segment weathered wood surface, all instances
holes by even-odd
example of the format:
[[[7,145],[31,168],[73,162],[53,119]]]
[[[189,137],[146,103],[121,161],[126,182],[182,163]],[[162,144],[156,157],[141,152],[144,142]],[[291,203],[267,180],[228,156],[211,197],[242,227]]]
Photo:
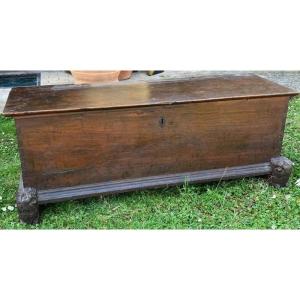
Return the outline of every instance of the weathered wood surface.
[[[65,187],[38,191],[38,195],[39,203],[42,204],[59,202],[72,199],[77,199],[99,195],[121,193],[144,189],[165,187],[166,186],[172,186],[185,183],[204,183],[212,181],[220,181],[252,176],[261,176],[270,174],[272,170],[270,163],[260,163],[262,164],[257,164],[242,166],[217,169],[192,172],[166,175],[146,177],[139,179],[127,179],[119,181],[112,181],[100,183],[83,185],[79,185],[72,187]]]
[[[36,189],[31,187],[25,188],[24,189],[22,178],[21,176],[19,188],[16,201],[19,215],[19,218],[22,223],[33,224],[35,224],[39,222],[39,206],[37,190]]]
[[[175,80],[155,82],[124,83],[120,83],[103,86],[76,86],[72,85],[66,86],[47,86],[35,88],[17,88],[12,90],[4,110],[4,114],[8,116],[12,116],[58,112],[83,111],[115,108],[153,106],[159,105],[176,104],[186,102],[196,102],[235,99],[247,99],[284,95],[292,96],[297,94],[295,91],[254,75],[237,76],[231,75],[226,76],[204,77],[191,80]]]
[[[187,172],[253,164],[267,162],[273,157],[280,154],[285,118],[289,97],[282,96],[278,97],[260,98],[249,100],[235,100],[193,103],[186,103],[175,106],[161,106],[85,112],[56,114],[17,118],[16,122],[23,173],[24,186],[31,186],[41,189],[126,179]]]
[[[285,187],[287,184],[293,168],[293,164],[288,158],[284,157],[275,157],[271,159],[271,162],[272,174],[269,180],[272,185],[276,187]]]
[[[19,88],[12,91],[5,109],[5,114],[15,117],[24,185],[20,190],[18,204],[21,220],[30,223],[36,222],[38,217],[38,204],[79,198],[100,194],[123,192],[146,188],[152,188],[183,183],[186,179],[191,182],[203,182],[241,177],[271,174],[270,183],[280,187],[285,185],[291,172],[291,164],[286,158],[280,158],[281,147],[289,98],[297,93],[291,90],[256,76],[220,76],[190,80],[168,81],[160,82],[110,85],[98,87],[78,86],[56,86],[33,88]]]

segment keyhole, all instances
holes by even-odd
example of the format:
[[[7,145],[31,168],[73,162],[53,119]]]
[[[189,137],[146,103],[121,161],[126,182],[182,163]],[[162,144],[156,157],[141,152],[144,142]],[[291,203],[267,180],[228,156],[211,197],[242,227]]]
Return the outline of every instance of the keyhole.
[[[160,125],[160,127],[164,127],[166,122],[164,117],[160,117],[159,123]]]

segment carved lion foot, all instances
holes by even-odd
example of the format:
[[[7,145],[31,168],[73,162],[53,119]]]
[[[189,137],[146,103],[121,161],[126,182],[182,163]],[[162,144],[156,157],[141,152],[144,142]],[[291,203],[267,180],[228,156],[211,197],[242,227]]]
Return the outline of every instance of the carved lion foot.
[[[290,176],[292,172],[293,165],[292,161],[285,157],[280,156],[271,159],[271,163],[272,173],[269,179],[270,184],[276,187],[285,187],[287,184]]]
[[[20,221],[23,223],[30,224],[37,224],[39,221],[39,209],[37,193],[36,189],[32,188],[25,188],[21,185],[18,192],[17,197],[17,206],[19,214]]]

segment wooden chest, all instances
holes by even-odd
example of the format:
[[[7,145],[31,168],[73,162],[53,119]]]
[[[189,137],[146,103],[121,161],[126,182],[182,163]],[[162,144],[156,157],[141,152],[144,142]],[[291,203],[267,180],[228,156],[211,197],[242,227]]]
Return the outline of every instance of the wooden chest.
[[[21,220],[30,223],[38,222],[38,205],[53,202],[104,194],[130,191],[145,188],[153,188],[190,182],[203,182],[249,176],[271,175],[270,182],[281,186],[286,184],[291,170],[291,163],[287,158],[280,157],[282,141],[289,98],[298,93],[294,91],[257,76],[230,76],[208,77],[191,80],[177,80],[146,83],[121,83],[102,86],[57,86],[17,88],[11,91],[3,114],[15,117],[22,168],[22,177],[17,200]]]

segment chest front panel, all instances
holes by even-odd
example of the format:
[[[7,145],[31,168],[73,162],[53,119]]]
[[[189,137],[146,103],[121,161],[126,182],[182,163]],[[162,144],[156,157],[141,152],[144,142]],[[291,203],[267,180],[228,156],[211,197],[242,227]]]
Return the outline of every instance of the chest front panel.
[[[68,113],[62,113],[27,116],[16,118],[23,173],[24,186],[33,186],[40,188],[64,187],[108,181],[152,176],[252,164],[269,161],[271,157],[279,156],[289,96],[265,98],[189,103],[175,105],[114,109]]]

